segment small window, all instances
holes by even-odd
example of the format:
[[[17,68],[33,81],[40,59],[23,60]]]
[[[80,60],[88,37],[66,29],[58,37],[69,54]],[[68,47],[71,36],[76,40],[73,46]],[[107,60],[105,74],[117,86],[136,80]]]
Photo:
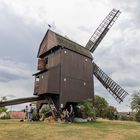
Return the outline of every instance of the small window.
[[[48,64],[48,57],[45,58],[45,63]]]
[[[37,76],[35,80],[35,81],[39,81],[39,76]]]

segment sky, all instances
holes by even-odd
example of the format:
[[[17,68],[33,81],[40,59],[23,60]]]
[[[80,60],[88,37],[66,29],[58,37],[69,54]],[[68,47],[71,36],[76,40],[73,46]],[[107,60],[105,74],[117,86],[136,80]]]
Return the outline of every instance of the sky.
[[[130,107],[131,95],[140,89],[140,38],[140,1],[138,0],[89,0],[25,0],[0,0],[0,96],[6,96],[10,99],[25,97],[29,97],[33,95],[34,81],[32,74],[36,72],[37,58],[36,58],[39,46],[48,28],[48,24],[52,25],[52,30],[75,41],[81,45],[85,46],[92,34],[109,12],[114,8],[119,9],[122,13],[96,50],[93,55],[95,63],[115,81],[125,89],[130,94],[125,98],[124,103],[118,104],[115,100],[101,84],[95,78],[95,94],[104,97],[108,101],[110,105],[115,106],[120,111],[129,111]],[[9,107],[16,111],[24,108],[25,104]]]

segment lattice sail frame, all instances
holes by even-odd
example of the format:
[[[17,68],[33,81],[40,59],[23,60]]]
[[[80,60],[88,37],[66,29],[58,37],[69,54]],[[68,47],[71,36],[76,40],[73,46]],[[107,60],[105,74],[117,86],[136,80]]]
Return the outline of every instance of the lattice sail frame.
[[[106,34],[113,25],[121,13],[119,10],[113,9],[112,10],[106,17],[95,31],[86,45],[87,50],[88,49],[93,53],[94,51],[102,40]]]
[[[120,103],[124,101],[123,100],[128,94],[125,90],[114,81],[104,72],[93,62],[93,73],[96,77],[102,84],[111,94],[116,100],[116,101]]]

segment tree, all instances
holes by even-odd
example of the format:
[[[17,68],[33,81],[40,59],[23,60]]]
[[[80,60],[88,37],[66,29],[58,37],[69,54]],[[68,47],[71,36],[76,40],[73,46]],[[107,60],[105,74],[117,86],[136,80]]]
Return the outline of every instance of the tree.
[[[108,106],[108,102],[102,97],[96,95],[95,97],[95,101],[94,105],[96,110],[96,116],[101,117],[103,117],[103,114],[105,113],[103,113],[106,109]]]
[[[115,113],[117,113],[117,109],[116,108],[112,106],[108,106],[105,110],[104,113],[104,117],[110,119],[110,120],[117,119],[114,117],[118,117],[114,115],[118,115]]]
[[[109,106],[108,102],[102,97],[96,95],[95,98],[94,102],[94,106],[93,108],[93,103],[92,101],[94,100],[90,99],[85,101],[80,104],[80,107],[81,111],[86,112],[86,113],[89,117],[97,115],[95,116],[104,118],[113,119],[117,119],[117,109],[115,107],[111,106]]]
[[[0,107],[0,113],[8,111],[6,110],[8,109],[4,107]],[[4,97],[1,97],[0,101],[2,102],[7,100],[6,96],[2,96]]]
[[[137,92],[132,95],[131,104],[131,108],[132,110],[136,110],[138,112],[140,109],[140,91]]]
[[[140,122],[140,109],[137,113],[135,119],[136,117],[136,121]]]
[[[137,111],[135,118],[136,116],[136,120],[140,122],[140,91],[137,92],[132,95],[131,102],[131,107],[132,111],[135,110]]]
[[[91,100],[87,100],[85,101],[84,101],[78,105],[80,108],[80,110],[86,113],[86,115],[92,119],[92,121],[95,121],[96,119],[96,115],[95,108],[93,106],[93,102],[92,104]]]
[[[5,101],[7,100],[7,97],[6,96],[2,96],[0,100],[2,101],[0,102]]]

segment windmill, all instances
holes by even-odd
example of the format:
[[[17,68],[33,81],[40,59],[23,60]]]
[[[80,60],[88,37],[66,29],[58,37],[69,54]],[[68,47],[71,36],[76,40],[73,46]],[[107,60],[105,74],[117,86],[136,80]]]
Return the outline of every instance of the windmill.
[[[38,61],[38,67],[37,65],[38,72],[34,74],[35,78],[34,97],[32,97],[17,99],[0,103],[0,106],[4,106],[34,101],[38,101],[37,107],[38,112],[43,104],[48,104],[52,112],[52,114],[56,119],[59,115],[58,110],[71,104],[75,105],[79,102],[94,96],[94,81],[93,74],[109,92],[114,97],[117,102],[121,103],[128,93],[120,86],[107,75],[102,69],[97,66],[93,60],[92,53],[95,51],[99,44],[105,36],[117,19],[121,12],[119,10],[113,9],[106,17],[103,21],[95,31],[89,40],[86,46],[84,47],[50,30],[48,30],[43,39],[40,45],[39,50],[37,55]]]

